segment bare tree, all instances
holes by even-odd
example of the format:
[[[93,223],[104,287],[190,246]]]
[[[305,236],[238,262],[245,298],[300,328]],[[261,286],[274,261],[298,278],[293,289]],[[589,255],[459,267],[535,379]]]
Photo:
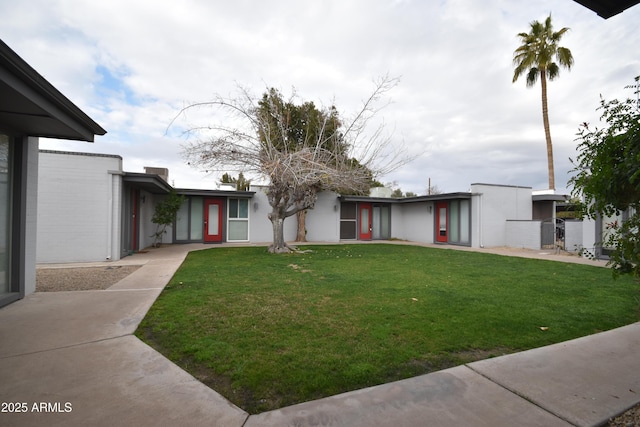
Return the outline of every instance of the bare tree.
[[[318,192],[328,190],[339,192],[366,192],[373,179],[406,164],[409,160],[402,149],[393,147],[391,136],[385,132],[384,122],[371,126],[373,119],[380,111],[379,104],[387,93],[398,83],[397,79],[384,77],[375,82],[373,93],[363,102],[360,110],[349,121],[339,120],[339,126],[334,126],[337,112],[334,105],[326,109],[315,132],[303,132],[299,137],[304,143],[293,146],[282,142],[288,140],[291,131],[288,111],[280,105],[277,97],[264,96],[258,99],[244,89],[240,89],[240,96],[230,99],[219,97],[209,102],[192,104],[182,109],[174,121],[183,116],[190,110],[209,107],[223,111],[232,125],[227,125],[223,122],[198,127],[188,126],[188,133],[195,133],[197,138],[183,147],[183,155],[190,165],[203,170],[238,170],[265,178],[269,181],[267,196],[272,211],[267,215],[273,227],[273,242],[269,248],[270,252],[278,253],[289,252],[293,249],[284,242],[284,220],[300,211],[313,208]],[[264,108],[264,102],[269,103],[268,108]]]

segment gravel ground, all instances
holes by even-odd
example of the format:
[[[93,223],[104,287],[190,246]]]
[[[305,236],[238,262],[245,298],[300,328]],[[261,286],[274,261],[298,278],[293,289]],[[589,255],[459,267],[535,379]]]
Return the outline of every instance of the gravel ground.
[[[135,271],[141,266],[137,265],[130,266],[125,266],[88,267],[66,268],[51,268],[41,267],[36,270],[36,292],[42,292],[71,291],[94,290],[103,290],[108,288]],[[607,427],[640,427],[640,404],[617,417],[609,421]]]
[[[640,404],[637,405],[621,415],[609,421],[607,425],[609,427],[640,427]]]
[[[108,288],[135,271],[141,267],[139,265],[124,266],[88,267],[66,268],[51,268],[41,267],[36,269],[36,292],[42,292],[71,291],[94,290],[103,290]]]

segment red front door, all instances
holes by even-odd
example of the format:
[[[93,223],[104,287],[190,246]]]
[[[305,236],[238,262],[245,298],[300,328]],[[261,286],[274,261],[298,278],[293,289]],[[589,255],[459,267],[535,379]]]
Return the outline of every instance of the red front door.
[[[204,242],[221,242],[223,235],[222,227],[223,221],[223,199],[206,199],[204,209]]]
[[[371,203],[359,203],[359,240],[371,240],[372,236],[372,208]]]
[[[437,202],[436,205],[436,222],[435,226],[436,238],[436,242],[444,243],[448,242],[448,202]]]

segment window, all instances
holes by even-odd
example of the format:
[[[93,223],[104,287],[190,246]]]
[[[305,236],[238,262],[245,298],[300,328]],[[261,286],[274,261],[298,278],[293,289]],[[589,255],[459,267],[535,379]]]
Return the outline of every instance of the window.
[[[180,241],[185,240],[189,240],[189,199],[185,199],[176,214],[176,224],[175,226],[176,240]]]
[[[203,217],[203,197],[191,197],[184,200],[184,201],[176,215],[175,232],[176,233],[175,238],[176,241],[202,241],[203,237],[203,226],[204,222]]]
[[[0,297],[11,293],[10,266],[11,241],[10,239],[11,233],[11,172],[10,168],[11,164],[11,149],[10,138],[6,135],[0,134]]]
[[[460,200],[460,243],[470,244],[470,231],[471,227],[470,222],[471,215],[470,208],[470,200]]]
[[[376,240],[385,239],[391,239],[390,220],[390,205],[374,205],[372,209],[373,216],[372,219],[372,239]]]
[[[342,202],[340,209],[340,239],[345,240],[351,240],[356,239],[357,221],[357,208],[356,203],[352,202]]]
[[[466,199],[461,200],[454,200],[449,203],[449,242],[454,243],[467,245],[470,244],[470,200]]]
[[[203,216],[204,212],[203,207],[203,198],[199,197],[195,197],[190,199],[191,204],[190,217],[190,240],[197,240],[199,241],[203,239],[203,225],[204,221]]]
[[[249,199],[238,199],[230,198],[228,201],[228,241],[248,241],[249,239],[248,227],[249,223]]]

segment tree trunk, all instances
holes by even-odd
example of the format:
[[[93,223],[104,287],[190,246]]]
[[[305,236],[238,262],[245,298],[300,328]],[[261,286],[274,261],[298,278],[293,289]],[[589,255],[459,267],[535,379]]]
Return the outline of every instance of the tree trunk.
[[[549,189],[555,190],[554,162],[553,159],[553,150],[550,129],[548,114],[547,95],[547,91],[546,70],[542,69],[540,72],[542,92],[542,111],[546,142],[547,151],[548,167]]]
[[[284,221],[285,217],[279,213],[275,208],[272,213],[268,216],[272,224],[273,234],[273,242],[269,248],[269,252],[274,253],[286,253],[291,252],[291,248],[287,245],[284,239]]]
[[[296,212],[297,224],[297,231],[296,242],[306,242],[306,219],[307,209]]]

